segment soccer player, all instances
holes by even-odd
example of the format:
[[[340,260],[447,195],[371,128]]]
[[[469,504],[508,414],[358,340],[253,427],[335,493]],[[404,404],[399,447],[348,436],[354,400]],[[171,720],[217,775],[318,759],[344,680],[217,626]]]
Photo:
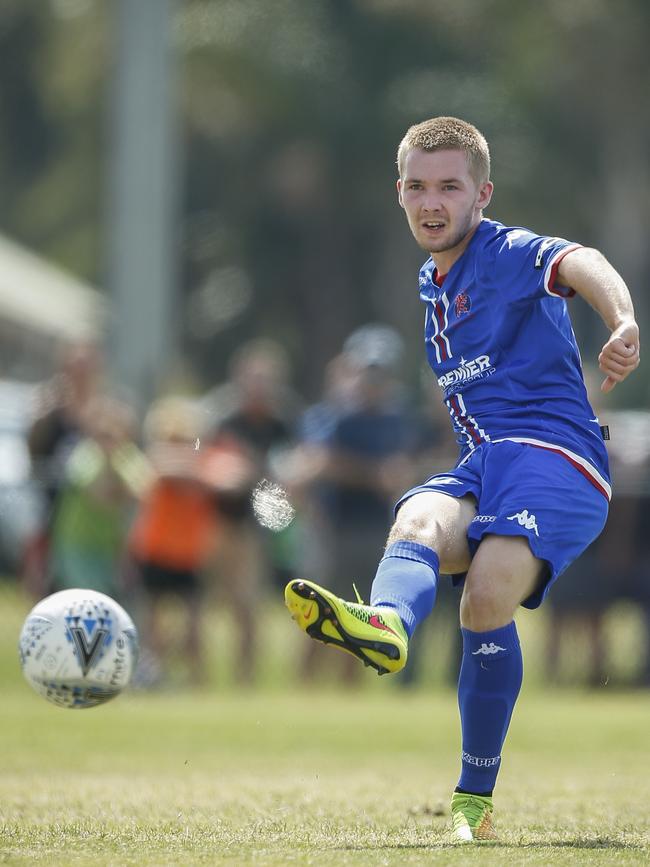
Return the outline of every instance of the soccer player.
[[[611,333],[598,358],[606,393],[639,365],[639,333],[629,292],[621,277],[598,251],[555,237],[546,237],[482,217],[492,195],[489,149],[484,136],[467,121],[439,116],[409,128],[398,149],[398,197],[416,241],[431,255],[419,273],[420,296],[426,307],[425,342],[428,360],[438,381],[460,445],[459,461],[451,471],[435,475],[402,496],[372,587],[370,605],[347,602],[308,580],[291,580],[285,591],[286,604],[299,626],[314,638],[353,654],[382,674],[400,670],[406,662],[409,638],[433,608],[440,573],[464,583],[460,605],[463,654],[458,685],[462,743],[460,779],[451,800],[452,834],[457,842],[494,839],[492,795],[500,765],[502,748],[522,680],[522,655],[514,619],[518,607],[538,608],[554,581],[604,529],[611,492],[603,430],[590,405],[582,376],[580,356],[564,300],[578,292],[598,313]]]

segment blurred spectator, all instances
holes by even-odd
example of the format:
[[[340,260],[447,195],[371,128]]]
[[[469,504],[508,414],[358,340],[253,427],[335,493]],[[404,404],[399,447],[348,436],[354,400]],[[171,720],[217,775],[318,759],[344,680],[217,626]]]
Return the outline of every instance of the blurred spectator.
[[[650,498],[650,413],[637,411],[608,412],[608,422],[612,438],[608,445],[613,486],[613,495],[607,524],[602,534],[567,571],[556,584],[549,596],[549,629],[547,640],[546,674],[549,679],[556,682],[562,678],[563,653],[571,642],[581,640],[586,647],[586,655],[582,663],[589,685],[601,686],[610,679],[605,624],[606,616],[612,605],[621,600],[629,600],[639,607],[645,627],[645,643],[639,650],[636,679],[645,685],[650,685],[650,595],[647,505]]]
[[[650,453],[644,462],[643,469],[639,474],[638,495],[636,499],[636,543],[634,560],[627,566],[625,574],[625,587],[628,598],[639,605],[643,620],[644,634],[644,643],[640,655],[641,663],[638,670],[637,680],[639,685],[650,688]],[[643,413],[646,417],[646,443],[650,445],[650,413]]]
[[[195,407],[189,400],[179,397],[166,397],[153,404],[146,417],[144,427],[148,455],[156,477],[141,503],[131,533],[130,548],[144,601],[142,620],[143,665],[142,678],[154,682],[162,675],[166,658],[170,649],[169,632],[164,623],[164,601],[169,595],[182,604],[185,618],[183,649],[192,683],[201,683],[205,677],[202,629],[203,590],[202,573],[216,543],[217,522],[213,491],[204,477],[198,438],[200,431],[199,416]]]
[[[133,512],[132,506],[145,491],[152,479],[148,462],[133,441],[134,420],[129,407],[107,397],[93,397],[79,418],[85,434],[72,449],[64,465],[51,528],[50,557],[53,590],[81,587],[97,590],[119,599],[124,593],[123,558],[128,529]]]
[[[222,569],[252,576],[241,580],[242,591],[248,581],[283,588],[293,567],[293,527],[273,533],[256,523],[251,509],[250,494],[259,480],[276,478],[284,456],[294,440],[299,401],[289,384],[289,363],[284,349],[273,340],[258,339],[245,344],[236,352],[231,361],[229,381],[207,394],[202,403],[211,420],[211,433],[208,437],[208,446],[225,442],[236,443],[252,462],[251,486],[246,503],[236,515],[231,511],[228,517],[232,556],[228,556],[226,548],[220,549],[221,563],[215,562],[215,569]],[[241,617],[252,617],[252,594],[246,590],[246,601],[240,599],[237,605]],[[239,563],[234,555],[238,548],[245,552],[245,562]],[[232,588],[237,582],[230,577],[228,582]],[[247,628],[253,629],[252,621]]]
[[[289,368],[287,356],[282,347],[272,340],[258,339],[245,344],[235,353],[231,361],[229,381],[206,394],[202,401],[202,406],[209,417],[211,426],[216,435],[228,434],[246,445],[257,462],[260,474],[266,472],[267,465],[275,450],[286,448],[292,440],[298,404],[297,398],[289,386]]]
[[[340,415],[354,406],[355,376],[349,357],[344,352],[330,361],[325,370],[322,400],[306,409],[300,420],[297,433],[298,441],[283,465],[283,481],[287,484],[291,497],[297,508],[296,571],[301,575],[322,577],[330,572],[326,565],[332,543],[332,529],[329,522],[329,484],[326,471],[329,455],[328,444]]]
[[[69,456],[76,443],[84,436],[88,405],[99,393],[102,370],[101,354],[97,345],[84,343],[67,346],[63,350],[60,368],[48,382],[44,383],[36,402],[35,416],[28,433],[28,445],[34,478],[43,492],[43,513],[40,528],[28,542],[26,547],[23,570],[25,586],[37,599],[45,595],[52,589],[52,577],[49,571],[49,555],[50,531],[54,521],[60,492],[64,482],[64,470]]]
[[[257,631],[259,592],[268,577],[260,527],[254,522],[251,512],[251,492],[257,477],[257,465],[249,450],[236,438],[224,433],[215,437],[206,449],[203,458],[203,474],[214,490],[219,522],[218,542],[213,548],[204,568],[205,581],[218,604],[231,612],[237,637],[233,665],[236,682],[249,684],[253,681],[256,667]]]
[[[279,465],[293,438],[297,400],[289,385],[289,368],[286,354],[280,345],[271,340],[255,340],[241,347],[232,358],[229,380],[208,394],[201,403],[210,420],[211,431],[206,438],[206,460],[212,467],[211,478],[219,488],[219,467],[227,456],[239,463],[239,485],[227,491],[222,488],[216,494],[222,529],[219,543],[208,566],[207,582],[232,611],[239,636],[237,677],[240,681],[249,682],[253,679],[256,665],[256,633],[257,605],[262,594],[273,584],[284,586],[292,567],[293,549],[290,528],[275,533],[263,527],[254,519],[251,498],[256,484],[264,479],[275,479]]]
[[[310,576],[340,595],[350,593],[348,583],[352,575],[361,597],[368,599],[373,575],[385,544],[395,499],[415,481],[415,448],[419,439],[415,415],[405,400],[397,375],[401,354],[401,341],[396,332],[384,326],[371,325],[354,332],[346,342],[343,355],[329,366],[326,399],[305,413],[303,428],[305,436],[295,455],[293,474],[294,486],[302,489],[303,498],[310,501],[302,518],[307,541],[307,557],[313,553]],[[311,672],[323,648],[310,642],[305,661],[306,674]],[[356,680],[360,670],[341,656],[342,676],[350,683]]]
[[[615,601],[626,600],[637,606],[645,628],[644,640],[636,652],[634,677],[639,684],[650,686],[650,526],[648,518],[648,507],[650,503],[650,414],[646,411],[616,411],[608,414],[611,437],[609,448],[613,487],[613,494],[608,522],[597,546],[598,564],[597,569],[603,576],[601,580],[608,583],[610,595]]]

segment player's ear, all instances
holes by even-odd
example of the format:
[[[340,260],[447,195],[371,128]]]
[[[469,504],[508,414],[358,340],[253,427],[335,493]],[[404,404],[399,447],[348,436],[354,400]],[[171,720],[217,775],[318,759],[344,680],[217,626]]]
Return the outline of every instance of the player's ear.
[[[487,181],[479,187],[477,199],[477,208],[484,209],[489,205],[492,195],[494,187],[493,183],[491,181]]]
[[[398,201],[401,207],[404,208],[404,205],[402,197],[402,185],[401,178],[399,178],[396,183],[397,190],[398,196]]]

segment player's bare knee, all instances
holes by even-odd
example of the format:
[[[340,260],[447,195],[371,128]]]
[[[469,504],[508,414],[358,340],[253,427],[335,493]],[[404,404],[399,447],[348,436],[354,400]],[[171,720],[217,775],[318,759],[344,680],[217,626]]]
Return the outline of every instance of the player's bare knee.
[[[519,605],[537,589],[544,574],[544,564],[532,554],[527,539],[519,536],[500,536],[488,534],[483,539],[477,550],[466,578],[461,604],[461,625],[473,631],[486,631],[504,626],[511,622]]]
[[[514,614],[514,609],[511,600],[502,596],[493,582],[487,581],[466,583],[461,600],[460,609],[460,620],[463,627],[472,631],[481,632],[499,628],[506,625],[512,621]]]
[[[429,547],[435,550],[440,560],[440,571],[445,574],[452,574],[464,572],[468,569],[471,559],[466,536],[467,528],[475,512],[474,502],[468,498],[456,499],[436,493],[426,493],[415,495],[404,503],[398,512],[396,520],[389,535],[388,544],[403,540],[415,542]]]
[[[398,541],[404,540],[430,546],[434,546],[439,535],[439,526],[434,515],[412,505],[408,501],[399,511],[388,538],[388,544]]]
[[[431,494],[417,495],[406,501],[399,510],[394,524],[389,535],[388,544],[403,540],[415,542],[433,548],[442,559],[444,555],[450,546],[450,522],[445,511]]]

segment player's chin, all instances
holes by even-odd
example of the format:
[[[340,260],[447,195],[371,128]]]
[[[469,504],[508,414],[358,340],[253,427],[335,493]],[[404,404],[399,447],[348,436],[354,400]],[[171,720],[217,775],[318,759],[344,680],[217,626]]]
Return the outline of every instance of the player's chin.
[[[427,233],[419,236],[417,239],[421,247],[429,253],[438,253],[446,251],[452,246],[447,238],[443,237],[433,237]]]

